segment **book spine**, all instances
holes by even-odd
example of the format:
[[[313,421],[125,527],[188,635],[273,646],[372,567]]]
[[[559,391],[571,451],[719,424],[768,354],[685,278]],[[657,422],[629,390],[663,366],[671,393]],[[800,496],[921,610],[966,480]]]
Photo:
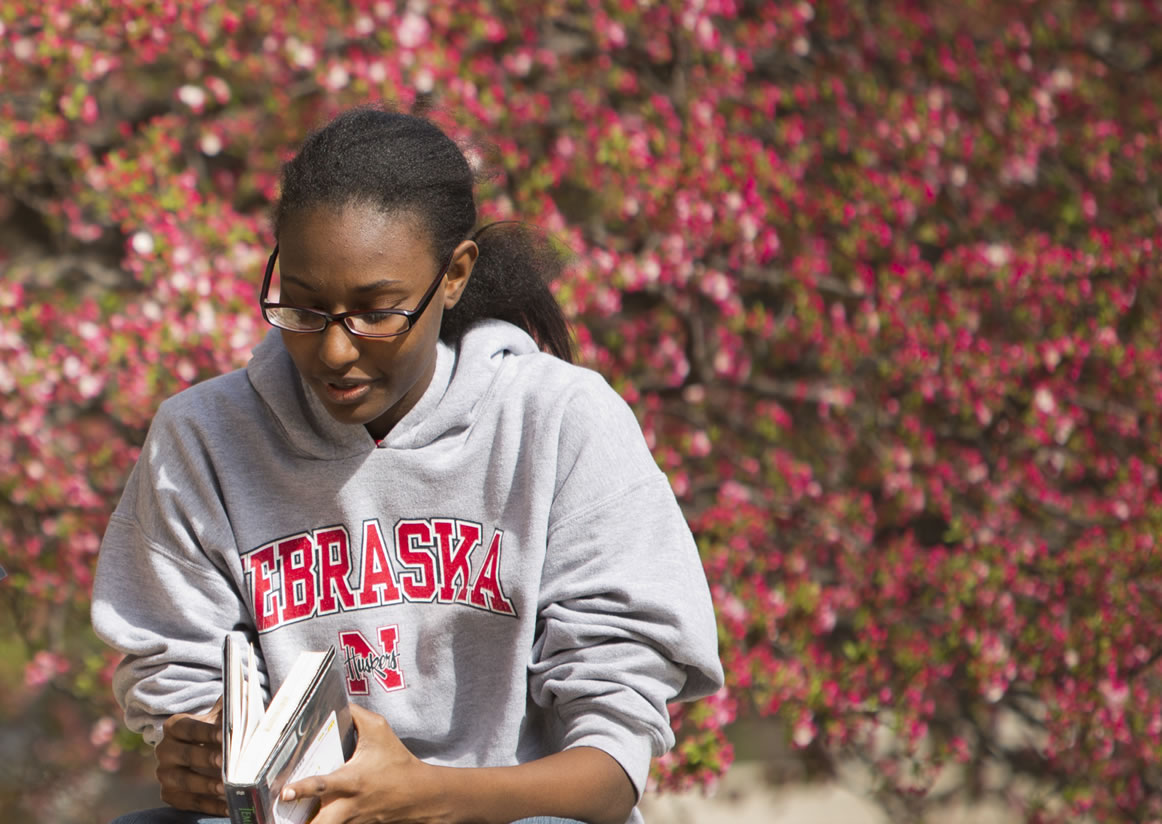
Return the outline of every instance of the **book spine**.
[[[263,795],[259,788],[255,786],[241,786],[226,784],[226,798],[231,824],[268,824],[264,802]]]

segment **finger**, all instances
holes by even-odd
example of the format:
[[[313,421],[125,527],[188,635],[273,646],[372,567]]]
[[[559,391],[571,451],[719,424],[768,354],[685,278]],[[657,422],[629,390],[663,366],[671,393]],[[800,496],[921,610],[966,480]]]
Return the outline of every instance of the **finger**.
[[[351,703],[349,706],[353,719],[361,719],[382,718],[382,716],[356,703]]]
[[[357,728],[370,726],[379,723],[387,724],[386,719],[381,715],[365,708],[358,704],[352,703],[350,709],[353,721]]]
[[[197,770],[202,773],[211,775],[220,771],[222,762],[222,755],[220,747],[215,745],[201,745],[172,742],[163,749],[160,744],[156,753],[158,763],[167,767],[183,767]]]
[[[356,753],[363,748],[367,740],[399,740],[384,716],[355,704],[351,704],[350,708],[357,735],[356,748]]]
[[[205,720],[216,725],[220,724],[222,709],[223,711],[223,696],[219,696],[219,697],[209,712],[202,716]]]
[[[222,779],[223,775],[221,767],[222,766],[217,765],[209,767],[186,767],[195,773],[217,780]]]
[[[225,789],[220,781],[190,782],[182,782],[170,780],[162,783],[162,800],[166,803],[181,810],[198,809],[205,809],[210,801],[220,801],[225,806]],[[192,803],[194,799],[199,800],[198,807],[180,807],[185,803]]]
[[[180,765],[160,765],[155,772],[162,790],[174,793],[201,796],[224,796],[225,790],[220,772],[208,775],[190,770]]]
[[[355,812],[352,808],[352,802],[346,798],[337,798],[324,801],[314,817],[310,819],[311,824],[346,824],[355,819]]]
[[[202,713],[177,713],[167,718],[163,725],[163,731],[171,735],[189,728],[209,726],[221,729],[221,715],[224,698],[220,695],[209,711]]]
[[[175,791],[162,790],[161,797],[162,801],[168,805],[179,810],[194,811],[221,817],[227,817],[229,813],[224,796],[201,795]]]
[[[325,803],[330,800],[351,795],[352,790],[343,767],[331,773],[305,778],[287,785],[283,789],[280,797],[285,801],[291,801],[297,798],[318,798],[323,799]]]
[[[170,717],[163,725],[163,738],[196,744],[221,745],[221,727],[219,723],[205,720],[199,717],[186,714],[180,714]]]
[[[185,763],[191,768],[208,775],[220,774],[222,765],[222,752],[220,746],[212,744],[208,745],[186,745],[187,757]]]
[[[322,798],[327,789],[326,781],[321,777],[310,777],[285,785],[280,795],[283,801],[291,801],[304,798]]]

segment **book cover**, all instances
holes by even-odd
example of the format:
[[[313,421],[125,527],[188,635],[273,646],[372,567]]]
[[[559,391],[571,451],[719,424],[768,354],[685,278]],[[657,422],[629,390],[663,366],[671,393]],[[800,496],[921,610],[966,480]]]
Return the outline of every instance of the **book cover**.
[[[278,798],[285,784],[306,777],[328,773],[342,765],[354,751],[356,737],[342,679],[335,666],[335,652],[302,652],[268,707],[263,709],[252,647],[248,667],[243,667],[237,641],[228,636],[224,646],[223,775],[231,824],[305,824],[316,810],[317,800],[307,798],[285,803]]]

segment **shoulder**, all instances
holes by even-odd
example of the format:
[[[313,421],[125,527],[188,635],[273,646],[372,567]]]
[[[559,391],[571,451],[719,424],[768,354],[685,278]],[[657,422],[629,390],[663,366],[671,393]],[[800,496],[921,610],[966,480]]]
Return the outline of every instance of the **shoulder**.
[[[164,400],[153,418],[135,470],[137,480],[132,494],[127,490],[134,518],[150,536],[167,535],[167,517],[177,508],[195,507],[201,509],[203,520],[208,512],[220,508],[219,469],[237,458],[239,450],[249,448],[255,440],[247,435],[259,418],[246,398],[251,392],[240,369],[195,384]]]
[[[254,395],[244,369],[239,368],[192,385],[166,399],[159,408],[158,414],[179,417],[196,416],[205,410],[225,404],[233,406],[252,402]]]
[[[505,382],[503,404],[520,404],[526,425],[535,427],[541,437],[555,435],[559,462],[569,463],[584,456],[603,462],[616,462],[635,475],[647,470],[658,471],[634,411],[601,374],[591,369],[567,363],[551,355],[539,352],[508,358],[505,367],[512,375]]]
[[[556,412],[572,423],[581,424],[587,421],[599,422],[617,418],[624,424],[626,415],[633,419],[631,408],[601,374],[591,369],[566,362],[546,353],[539,352],[507,358],[504,367],[507,373],[504,383],[505,400],[518,400],[525,408],[546,412]]]
[[[259,400],[243,369],[235,370],[197,383],[164,400],[159,407],[151,426],[151,432],[188,435],[195,432],[236,432],[239,426],[252,425],[262,417],[258,413]]]

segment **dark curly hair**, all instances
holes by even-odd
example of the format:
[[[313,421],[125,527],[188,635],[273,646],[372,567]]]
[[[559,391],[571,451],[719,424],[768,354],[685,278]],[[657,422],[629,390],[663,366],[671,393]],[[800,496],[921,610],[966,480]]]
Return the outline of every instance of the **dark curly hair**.
[[[552,239],[538,228],[516,221],[503,221],[476,228],[475,176],[461,148],[439,127],[426,117],[377,106],[365,106],[348,110],[308,136],[295,157],[283,167],[281,194],[273,212],[275,235],[289,214],[318,205],[337,207],[364,203],[388,213],[408,210],[424,222],[435,259],[446,259],[463,239],[472,238],[481,250],[468,284],[456,305],[444,314],[439,337],[454,345],[470,325],[488,317],[512,322],[530,334],[542,349],[572,362],[575,347],[567,321],[548,284],[561,273],[568,259]]]

